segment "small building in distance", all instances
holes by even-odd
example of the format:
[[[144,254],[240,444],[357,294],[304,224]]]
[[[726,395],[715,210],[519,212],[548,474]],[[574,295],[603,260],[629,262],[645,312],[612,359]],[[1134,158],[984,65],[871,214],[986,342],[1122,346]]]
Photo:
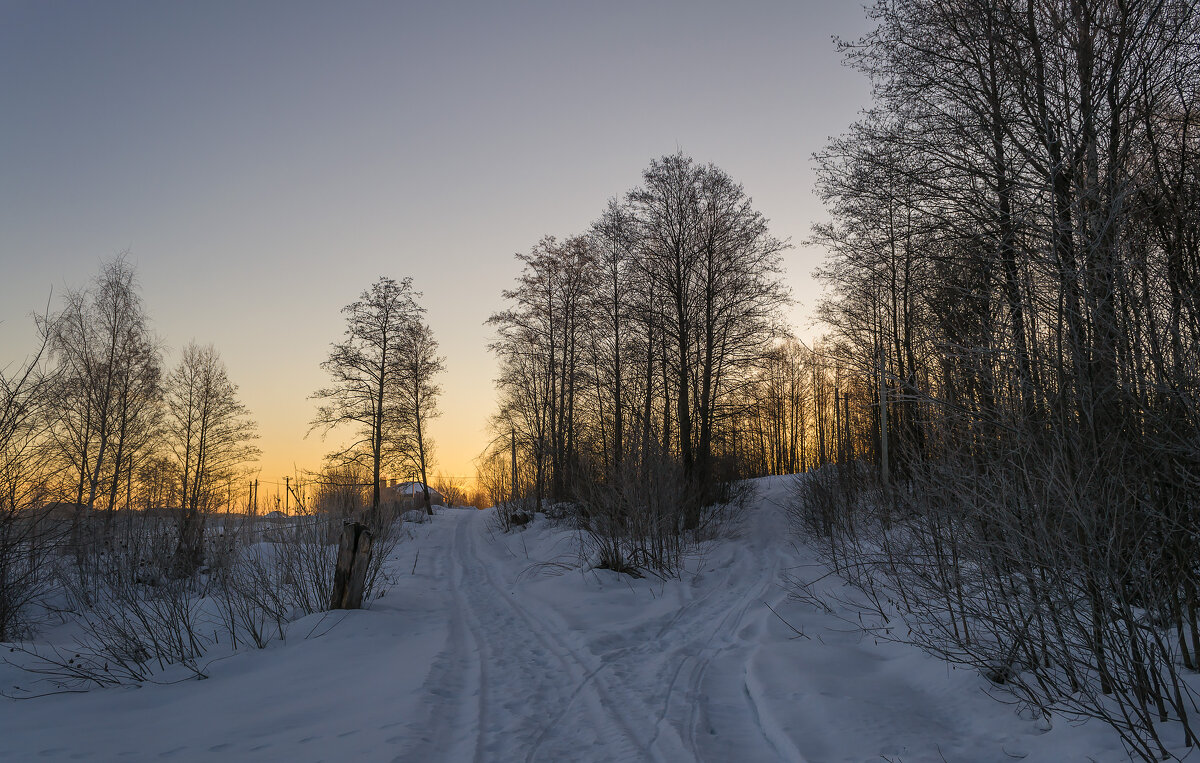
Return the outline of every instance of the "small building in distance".
[[[411,509],[424,508],[423,484],[419,482],[400,482],[381,489],[381,502],[395,502],[402,511]],[[445,505],[445,499],[438,491],[431,487],[428,490],[431,505]]]

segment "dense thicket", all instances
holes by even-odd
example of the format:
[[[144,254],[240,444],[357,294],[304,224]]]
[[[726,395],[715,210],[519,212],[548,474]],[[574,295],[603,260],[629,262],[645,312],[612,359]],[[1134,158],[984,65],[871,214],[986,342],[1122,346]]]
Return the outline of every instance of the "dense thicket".
[[[859,123],[817,156],[821,191],[833,220],[815,236],[831,253],[821,274],[830,292],[821,313],[833,331],[830,359],[854,389],[851,440],[879,459],[881,361],[892,474],[900,484],[871,502],[879,536],[859,550],[887,548],[886,569],[921,639],[948,655],[990,667],[1042,708],[1061,702],[1113,720],[1139,755],[1161,755],[1155,722],[1189,717],[1178,669],[1196,667],[1200,646],[1198,599],[1200,368],[1200,13],[1190,0],[887,0],[870,10],[877,30],[845,48],[850,63],[873,78],[876,102]],[[839,521],[815,523],[852,545],[863,542],[872,524],[845,515],[864,504],[833,499],[827,491],[824,505]]]

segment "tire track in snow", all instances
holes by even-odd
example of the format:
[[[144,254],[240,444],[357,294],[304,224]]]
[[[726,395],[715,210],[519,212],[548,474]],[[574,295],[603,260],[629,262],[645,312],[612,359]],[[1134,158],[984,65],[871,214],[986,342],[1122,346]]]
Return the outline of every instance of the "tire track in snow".
[[[695,658],[685,657],[681,660],[664,699],[664,718],[670,719],[672,702],[677,706],[681,700],[686,710],[686,718],[680,725],[682,734],[687,740],[695,759],[702,759],[705,747],[698,742],[701,725],[711,714],[708,709],[709,698],[703,690],[704,681],[715,660],[739,645],[738,633],[744,626],[747,614],[754,605],[761,602],[778,578],[778,564],[767,564],[762,567],[752,584],[741,588],[731,596],[719,598],[720,605],[702,613],[724,612],[708,635]],[[679,700],[679,675],[685,666],[690,666],[687,672],[686,690]],[[774,743],[763,733],[764,740],[773,752],[776,748]],[[754,728],[763,731],[755,716]],[[748,663],[750,655],[743,661]],[[683,713],[677,712],[676,717]]]
[[[668,659],[678,658],[659,703],[661,707],[657,714],[655,742],[664,728],[674,729],[692,757],[699,758],[696,740],[697,708],[701,700],[698,692],[700,680],[715,654],[711,649],[712,643],[725,626],[733,611],[725,605],[702,609],[699,605],[714,597],[722,605],[731,598],[736,603],[744,600],[744,596],[713,596],[719,592],[730,592],[715,585],[710,591],[692,603],[695,616],[684,619],[682,610],[665,626],[659,630],[656,640],[673,631],[685,632],[685,628],[694,627],[710,619],[713,611],[725,611],[725,615],[719,619],[716,626],[705,638],[688,640],[673,651]],[[686,691],[680,692],[680,679],[684,674],[687,667]]]
[[[698,594],[667,614],[597,639],[588,631],[572,631],[553,605],[517,599],[505,574],[512,563],[483,536],[490,513],[464,513],[447,531],[445,578],[450,584],[453,602],[450,643],[439,658],[453,690],[449,692],[431,675],[424,695],[440,701],[419,750],[428,754],[404,759],[547,760],[576,759],[648,760],[703,760],[736,749],[741,760],[790,759],[796,750],[780,727],[755,700],[752,662],[758,646],[747,630],[770,617],[761,601],[777,597],[772,592],[785,561],[778,507],[756,500],[756,509],[743,520],[747,543],[739,554],[711,571]],[[479,676],[476,684],[462,678],[463,672]]]
[[[409,761],[420,763],[441,758],[452,760],[480,759],[479,731],[486,719],[482,699],[487,682],[485,663],[476,624],[469,622],[461,591],[463,572],[457,531],[452,546],[444,553],[436,555],[434,579],[448,581],[452,600],[447,647],[440,652],[422,686],[422,696],[435,699],[426,703],[427,711],[419,726],[410,726],[411,733],[417,737],[417,744],[394,759],[398,763]],[[474,676],[474,702],[472,702],[472,686],[466,679],[467,675]]]
[[[762,604],[777,584],[784,559],[778,540],[785,536],[774,526],[780,518],[763,501],[752,515],[744,518],[754,523],[744,530],[752,535],[751,552],[741,556],[727,570],[722,580],[712,583],[708,591],[683,605],[655,634],[655,642],[676,632],[685,638],[663,661],[675,664],[661,696],[655,741],[664,730],[674,730],[683,741],[689,755],[698,760],[705,758],[709,745],[699,742],[705,732],[715,732],[711,725],[711,696],[703,688],[714,662],[741,647],[745,647],[735,674],[741,705],[737,726],[753,729],[760,738],[759,752],[766,758],[792,759],[790,753],[780,749],[780,742],[767,728],[775,725],[761,723],[760,711],[744,684],[755,650],[752,644],[745,644],[740,634],[747,623],[747,617],[757,605],[761,611],[754,614],[765,619],[768,611]],[[741,749],[746,758],[754,757],[749,750]],[[704,635],[694,638],[687,637],[696,631]],[[643,648],[635,651],[644,655],[647,651]],[[654,691],[655,687],[647,686],[646,691]]]
[[[631,723],[617,708],[621,706],[612,697],[612,693],[599,674],[604,665],[596,666],[552,631],[546,628],[496,580],[492,565],[478,564],[476,578],[482,581],[493,593],[492,601],[504,601],[509,610],[548,654],[552,655],[567,673],[573,685],[567,696],[560,698],[560,712],[543,714],[543,723],[531,745],[527,749],[527,760],[534,760],[544,744],[553,740],[574,707],[582,704],[586,719],[596,732],[597,741],[604,744],[606,754],[612,755],[614,760],[663,760],[661,756],[650,750],[635,731]],[[480,561],[475,532],[469,532],[468,545],[471,556]],[[480,526],[487,518],[482,514],[471,523]],[[550,760],[558,760],[561,756],[551,756]],[[579,751],[571,750],[577,756]]]

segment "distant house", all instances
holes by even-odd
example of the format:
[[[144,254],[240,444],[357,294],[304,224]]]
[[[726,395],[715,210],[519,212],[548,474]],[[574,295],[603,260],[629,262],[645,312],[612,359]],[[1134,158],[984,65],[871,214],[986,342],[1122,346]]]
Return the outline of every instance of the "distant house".
[[[381,501],[394,502],[398,504],[402,510],[424,507],[423,482],[402,482],[383,489],[381,493]],[[446,499],[431,486],[428,490],[431,505],[444,505]]]

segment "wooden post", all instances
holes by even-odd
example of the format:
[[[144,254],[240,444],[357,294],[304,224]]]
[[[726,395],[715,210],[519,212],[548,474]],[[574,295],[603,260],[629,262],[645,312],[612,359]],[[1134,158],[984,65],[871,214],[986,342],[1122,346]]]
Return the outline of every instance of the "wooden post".
[[[370,562],[372,546],[372,535],[366,526],[359,523],[347,523],[343,528],[339,546],[339,552],[334,577],[333,591],[330,605],[330,609],[356,609],[361,607],[367,573]]]

